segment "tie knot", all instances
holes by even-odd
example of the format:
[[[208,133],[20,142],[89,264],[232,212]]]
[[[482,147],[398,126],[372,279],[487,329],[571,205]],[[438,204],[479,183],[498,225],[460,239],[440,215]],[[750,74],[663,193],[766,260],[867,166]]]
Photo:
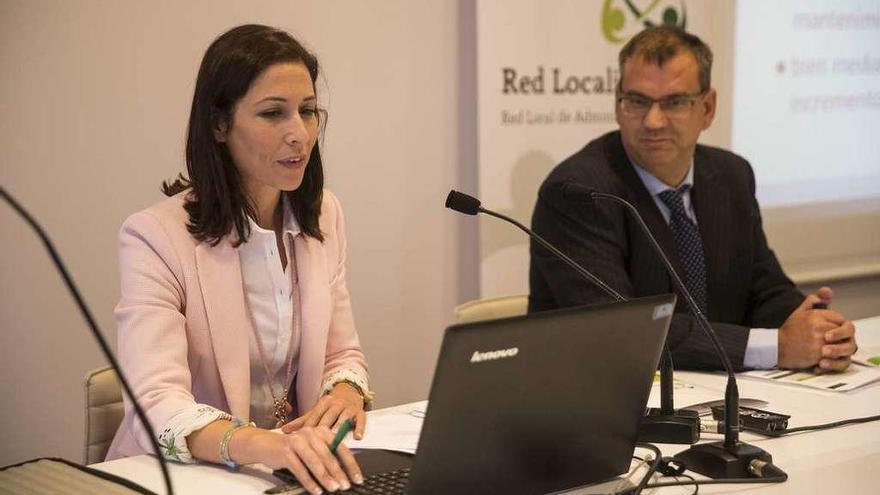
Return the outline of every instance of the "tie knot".
[[[684,210],[683,198],[683,194],[687,192],[690,186],[686,184],[676,189],[668,189],[659,193],[659,197],[670,210],[675,212]]]

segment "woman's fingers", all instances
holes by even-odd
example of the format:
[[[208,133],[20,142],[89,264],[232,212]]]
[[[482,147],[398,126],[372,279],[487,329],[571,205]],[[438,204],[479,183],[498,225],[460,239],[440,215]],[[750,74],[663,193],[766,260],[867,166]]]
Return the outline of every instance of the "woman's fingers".
[[[300,429],[304,426],[306,418],[304,415],[300,417],[295,419],[285,424],[281,428],[282,432],[288,434]]]
[[[286,438],[289,450],[287,466],[306,489],[313,494],[320,493],[322,487],[328,491],[348,490],[353,482],[360,485],[363,481],[363,475],[351,451],[343,444],[338,445],[335,456],[329,449],[335,436],[333,432],[325,427],[304,427]]]
[[[329,449],[329,444],[332,440],[333,434],[328,429],[321,428],[315,431],[319,434],[311,436],[309,440],[312,448],[318,455],[329,475],[333,477],[340,487],[344,490],[350,489],[350,484],[348,476],[343,471],[338,459]]]
[[[304,425],[306,426],[313,427],[317,426],[327,410],[333,405],[331,396],[323,396],[316,404],[313,408],[304,415],[306,419]]]
[[[341,485],[333,476],[321,455],[316,449],[311,437],[315,435],[313,431],[305,430],[300,430],[291,441],[291,445],[294,452],[308,469],[311,475],[325,488],[329,491],[334,492],[340,489]],[[325,445],[324,450],[328,450]]]
[[[362,440],[365,433],[366,419],[366,414],[364,410],[360,408],[355,416],[355,423],[354,438],[358,440]]]
[[[321,418],[317,421],[317,426],[321,426],[329,428],[337,423],[337,419],[341,417],[342,414],[345,410],[345,405],[338,403],[334,403],[324,412]]]
[[[349,478],[353,482],[357,484],[363,484],[363,476],[360,468],[353,454],[348,447],[343,444],[340,444],[337,449],[336,455],[347,473]]]
[[[307,467],[302,463],[297,455],[290,455],[287,464],[287,468],[291,471],[302,486],[313,495],[317,495],[323,492],[322,491],[321,487],[311,475]]]

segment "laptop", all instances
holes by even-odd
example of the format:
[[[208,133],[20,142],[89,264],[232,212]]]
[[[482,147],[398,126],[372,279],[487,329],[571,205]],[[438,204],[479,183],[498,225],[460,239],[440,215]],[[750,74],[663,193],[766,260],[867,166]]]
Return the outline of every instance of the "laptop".
[[[645,408],[673,312],[676,296],[668,294],[603,305],[578,307],[453,326],[446,330],[434,375],[416,456],[372,450],[356,454],[369,486],[391,475],[392,492],[421,495],[448,494],[538,494],[555,492],[607,480],[628,471]],[[370,493],[367,487],[352,487],[352,493]]]

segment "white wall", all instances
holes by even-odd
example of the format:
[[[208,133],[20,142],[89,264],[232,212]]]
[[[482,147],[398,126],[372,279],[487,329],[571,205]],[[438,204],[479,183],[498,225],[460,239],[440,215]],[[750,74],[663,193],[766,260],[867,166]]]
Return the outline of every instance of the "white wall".
[[[183,170],[183,140],[196,72],[203,51],[218,34],[239,23],[258,22],[286,28],[312,48],[323,65],[325,82],[317,88],[331,112],[324,146],[326,175],[346,210],[349,238],[349,282],[359,328],[380,406],[425,398],[443,328],[451,321],[453,305],[475,293],[476,281],[460,283],[459,232],[468,230],[467,221],[442,208],[447,190],[459,184],[460,162],[471,152],[459,145],[460,123],[473,119],[461,114],[459,66],[473,65],[473,49],[458,46],[461,15],[458,1],[304,1],[238,2],[233,0],[176,2],[5,0],[0,5],[0,182],[46,226],[106,335],[116,345],[112,312],[118,296],[116,233],[125,216],[160,199],[159,183]],[[83,423],[82,378],[87,370],[105,363],[35,236],[5,206],[0,206],[0,230],[4,243],[0,305],[0,398],[0,465],[48,454],[80,460]]]

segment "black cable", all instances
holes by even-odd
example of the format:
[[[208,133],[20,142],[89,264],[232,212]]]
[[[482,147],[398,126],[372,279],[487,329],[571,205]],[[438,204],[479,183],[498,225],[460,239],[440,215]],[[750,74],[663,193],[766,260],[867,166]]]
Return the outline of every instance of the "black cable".
[[[702,485],[723,484],[761,484],[780,483],[787,480],[787,476],[781,477],[754,478],[724,478],[699,480],[685,481],[648,483],[645,488],[653,488],[671,486],[686,486],[693,485],[698,486]]]
[[[639,495],[643,489],[647,486],[650,479],[657,470],[660,464],[662,457],[661,451],[654,445],[646,443],[637,443],[636,446],[650,450],[655,454],[655,458],[651,462],[647,471],[638,485],[632,489],[621,492],[617,492],[613,495]],[[635,458],[642,460],[637,456],[632,456]]]
[[[648,465],[649,461],[644,458],[634,454],[631,458],[639,462],[635,468],[631,468],[631,470],[626,474],[626,478],[624,478],[628,483],[639,468],[643,465],[641,464]],[[621,491],[615,491],[610,495],[627,495],[632,494],[636,487],[632,487],[632,488]]]
[[[122,386],[132,403],[139,419],[147,431],[151,444],[157,456],[163,476],[168,495],[173,495],[173,491],[170,477],[165,460],[161,453],[160,447],[153,429],[147,418],[145,413],[135,398],[131,389],[106,341],[100,331],[95,320],[56,250],[43,229],[29,213],[0,186],[0,194],[12,207],[36,232],[45,246],[85,319],[93,335],[106,358],[117,372]]]
[[[679,477],[683,477],[688,479],[692,481],[696,481],[694,477],[687,474],[682,474],[677,476],[673,476],[673,478],[677,481],[679,481]],[[694,490],[691,495],[698,495],[700,486],[699,484],[694,484]]]
[[[772,431],[752,429],[747,430],[753,432],[766,436],[775,438],[785,436],[794,433],[798,433],[812,431],[816,431],[854,424],[865,423],[880,420],[880,415],[871,416],[849,419],[824,424],[789,428],[784,430]]]

